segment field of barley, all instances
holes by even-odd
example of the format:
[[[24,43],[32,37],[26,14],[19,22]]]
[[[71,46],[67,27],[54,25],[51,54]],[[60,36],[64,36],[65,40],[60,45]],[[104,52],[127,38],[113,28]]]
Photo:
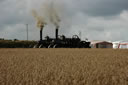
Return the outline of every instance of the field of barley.
[[[0,49],[0,85],[128,85],[128,50],[123,50],[103,49]]]

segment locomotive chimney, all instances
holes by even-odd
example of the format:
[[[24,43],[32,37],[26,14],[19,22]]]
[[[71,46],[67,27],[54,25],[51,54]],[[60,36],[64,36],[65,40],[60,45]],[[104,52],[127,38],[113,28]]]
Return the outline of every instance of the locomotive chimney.
[[[42,29],[40,29],[40,42],[42,39]]]
[[[59,26],[57,26],[56,29],[56,34],[55,32],[56,39],[57,41],[58,37],[58,32]]]
[[[44,25],[42,24],[40,27],[40,42],[42,40],[43,30]]]

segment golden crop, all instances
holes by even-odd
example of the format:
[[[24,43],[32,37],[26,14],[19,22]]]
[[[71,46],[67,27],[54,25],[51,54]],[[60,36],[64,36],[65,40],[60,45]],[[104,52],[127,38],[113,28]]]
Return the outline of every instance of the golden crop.
[[[0,49],[0,85],[128,85],[128,50],[123,50],[103,49]]]

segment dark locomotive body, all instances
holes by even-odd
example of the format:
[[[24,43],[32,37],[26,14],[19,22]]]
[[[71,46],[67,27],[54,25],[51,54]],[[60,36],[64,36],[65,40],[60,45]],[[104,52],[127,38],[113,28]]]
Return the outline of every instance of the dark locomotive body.
[[[33,47],[35,48],[90,48],[90,42],[84,41],[81,40],[77,35],[73,35],[72,38],[66,38],[64,35],[60,36],[58,34],[58,28],[57,26],[55,34],[56,38],[51,38],[48,36],[47,35],[43,41],[42,38],[42,28],[40,31],[40,41],[37,43],[38,44]]]

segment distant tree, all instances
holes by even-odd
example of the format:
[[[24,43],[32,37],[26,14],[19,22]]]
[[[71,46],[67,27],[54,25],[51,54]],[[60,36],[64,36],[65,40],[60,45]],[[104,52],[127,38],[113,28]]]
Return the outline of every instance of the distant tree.
[[[14,41],[18,41],[18,39],[14,39]]]

